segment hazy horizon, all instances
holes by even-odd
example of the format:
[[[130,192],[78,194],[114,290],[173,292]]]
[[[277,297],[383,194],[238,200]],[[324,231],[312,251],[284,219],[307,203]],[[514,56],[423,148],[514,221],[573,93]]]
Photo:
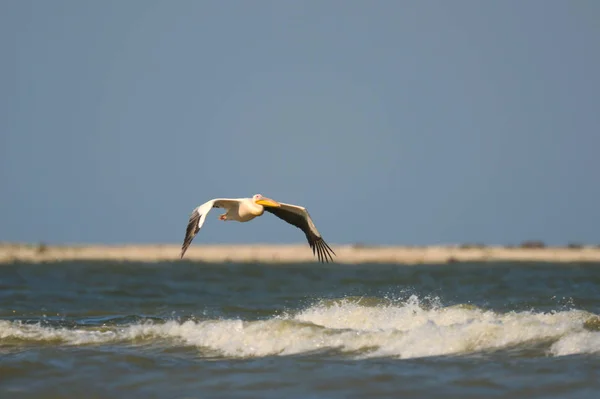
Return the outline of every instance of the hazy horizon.
[[[258,192],[277,200],[306,206],[323,236],[330,244],[421,245],[480,243],[491,245],[517,245],[527,240],[539,240],[549,245],[600,244],[597,182],[600,112],[600,3],[591,1],[414,2],[308,1],[301,2],[131,1],[80,2],[73,0],[39,1],[25,0],[0,3],[0,48],[6,61],[0,64],[0,178],[0,241],[58,244],[181,243],[190,212],[199,204],[216,197],[249,197]],[[219,210],[214,208],[193,244],[305,243],[303,233],[268,214],[249,223],[219,222]]]

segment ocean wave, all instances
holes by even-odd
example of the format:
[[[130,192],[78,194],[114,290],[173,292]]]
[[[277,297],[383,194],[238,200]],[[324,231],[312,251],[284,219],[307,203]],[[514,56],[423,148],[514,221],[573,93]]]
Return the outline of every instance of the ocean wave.
[[[106,323],[102,326],[77,325],[73,327],[60,327],[25,323],[21,321],[0,321],[0,346],[34,343],[52,345],[136,344],[161,340],[173,346],[195,346],[202,355],[233,357],[237,358],[292,355],[328,351],[345,354],[357,358],[389,357],[408,358],[435,356],[461,355],[519,347],[533,347],[544,343],[546,355],[557,356],[600,353],[600,333],[596,327],[600,318],[594,314],[576,309],[544,313],[531,311],[499,313],[467,305],[445,307],[434,301],[423,303],[415,295],[401,303],[371,298],[345,298],[334,300],[323,300],[300,311],[262,320],[220,319],[178,321],[174,320],[137,320],[127,324]]]

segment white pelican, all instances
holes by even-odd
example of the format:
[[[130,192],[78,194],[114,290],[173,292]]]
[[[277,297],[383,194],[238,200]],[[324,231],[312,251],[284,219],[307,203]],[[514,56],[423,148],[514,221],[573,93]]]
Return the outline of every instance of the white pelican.
[[[310,246],[321,262],[334,261],[330,253],[336,254],[323,239],[314,224],[308,212],[304,207],[278,202],[256,193],[252,198],[241,198],[233,199],[219,198],[210,200],[195,208],[189,218],[181,253],[182,258],[196,235],[204,223],[207,215],[212,208],[223,208],[227,211],[218,218],[223,221],[229,221],[248,222],[261,215],[266,211],[271,213],[290,224],[294,225],[303,231]]]

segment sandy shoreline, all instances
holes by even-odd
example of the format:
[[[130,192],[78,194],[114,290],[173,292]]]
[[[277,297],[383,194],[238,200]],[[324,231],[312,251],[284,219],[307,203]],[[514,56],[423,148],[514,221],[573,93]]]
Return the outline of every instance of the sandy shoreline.
[[[383,246],[365,247],[348,245],[332,246],[337,254],[336,263],[354,264],[363,263],[418,264],[434,264],[470,261],[486,262],[507,261],[566,262],[600,262],[600,247],[569,248],[561,247],[529,248],[490,246],[478,248],[465,248],[458,246],[439,246],[417,247]],[[179,261],[180,245],[171,244],[125,245],[80,245],[48,246],[0,243],[0,263],[25,262],[51,262],[79,260],[141,262]],[[298,245],[193,245],[188,251],[183,261],[258,263],[289,263],[316,262],[308,245]]]

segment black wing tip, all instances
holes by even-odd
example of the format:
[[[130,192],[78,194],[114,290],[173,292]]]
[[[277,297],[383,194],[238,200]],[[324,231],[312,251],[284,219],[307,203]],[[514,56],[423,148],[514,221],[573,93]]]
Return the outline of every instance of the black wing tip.
[[[186,252],[190,244],[188,243],[184,244],[182,246],[180,257],[180,259],[183,259],[184,255]]]
[[[311,246],[313,251],[313,254],[317,256],[318,261],[322,263],[334,262],[332,254],[337,256],[335,252],[331,248],[321,237],[316,237],[310,241]]]
[[[181,250],[180,259],[183,259],[184,255],[189,247],[191,243],[193,236],[188,239],[187,237],[185,240]]]
[[[186,229],[186,233],[182,247],[180,257],[181,260],[191,244],[193,239],[199,230],[198,224],[201,216],[198,211],[194,211],[190,216]]]

